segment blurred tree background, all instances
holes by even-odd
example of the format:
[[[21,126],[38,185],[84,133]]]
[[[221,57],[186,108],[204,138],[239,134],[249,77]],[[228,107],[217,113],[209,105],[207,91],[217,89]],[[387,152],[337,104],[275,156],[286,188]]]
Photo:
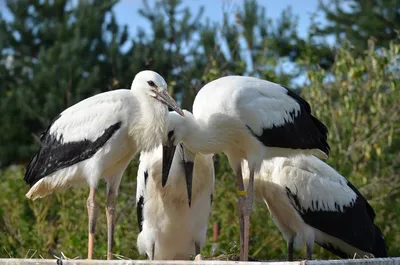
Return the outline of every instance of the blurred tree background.
[[[85,258],[87,242],[86,189],[58,193],[35,202],[27,201],[24,196],[28,189],[23,180],[24,166],[38,146],[38,136],[56,115],[64,109],[89,96],[112,89],[129,88],[135,73],[146,68],[159,72],[169,83],[171,92],[184,108],[189,109],[197,92],[205,83],[221,76],[232,74],[257,76],[295,88],[309,101],[316,116],[328,126],[332,153],[327,162],[356,185],[373,206],[377,214],[376,221],[384,233],[391,257],[400,255],[400,183],[399,169],[400,95],[400,46],[397,32],[400,28],[400,7],[398,1],[330,0],[321,2],[315,13],[324,16],[328,23],[323,25],[313,20],[306,38],[299,37],[296,12],[289,8],[283,11],[279,19],[271,21],[266,11],[256,0],[244,0],[235,7],[227,5],[222,23],[218,23],[204,17],[203,8],[194,13],[180,0],[146,1],[139,13],[151,24],[150,31],[139,29],[134,37],[129,35],[127,26],[118,24],[113,10],[118,0],[87,0],[83,1],[61,0],[6,0],[6,7],[12,18],[7,20],[0,11],[0,257],[50,257],[62,255]],[[212,224],[219,221],[222,227],[216,254],[238,254],[239,233],[236,209],[235,181],[225,157],[218,154],[215,165],[217,169],[216,187],[207,244],[203,251],[206,257],[211,257]],[[124,176],[118,201],[118,220],[115,249],[120,258],[140,259],[136,249],[137,226],[136,221],[135,199],[137,160],[134,160]],[[252,218],[250,256],[260,259],[286,259],[286,247],[283,238],[272,222],[267,209],[262,203],[256,203]],[[99,217],[96,237],[95,258],[106,258],[106,218],[103,212]],[[315,258],[331,258],[335,256],[316,246]],[[104,184],[101,184],[98,201],[104,210]],[[335,37],[334,45],[328,44],[328,37]],[[298,257],[304,257],[306,252],[297,252]],[[305,82],[296,81],[300,76]]]

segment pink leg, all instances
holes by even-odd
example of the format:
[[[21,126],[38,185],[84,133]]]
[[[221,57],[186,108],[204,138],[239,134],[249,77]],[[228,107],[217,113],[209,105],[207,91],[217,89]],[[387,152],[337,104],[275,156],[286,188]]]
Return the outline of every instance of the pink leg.
[[[95,230],[97,215],[97,206],[95,200],[95,194],[96,188],[92,187],[91,186],[89,196],[87,201],[88,217],[89,217],[88,224],[89,228],[88,243],[88,259],[93,259],[94,239]]]

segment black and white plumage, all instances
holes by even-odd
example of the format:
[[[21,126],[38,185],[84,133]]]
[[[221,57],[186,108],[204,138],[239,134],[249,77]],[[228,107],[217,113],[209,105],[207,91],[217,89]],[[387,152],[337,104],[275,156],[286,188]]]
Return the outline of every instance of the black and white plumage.
[[[192,254],[198,255],[206,239],[207,227],[211,209],[211,200],[214,184],[214,167],[212,155],[198,155],[194,157],[190,156],[190,152],[186,153],[186,149],[181,143],[175,151],[169,175],[169,183],[162,188],[161,168],[162,160],[162,146],[150,152],[142,152],[140,158],[136,199],[138,223],[140,232],[137,241],[137,246],[140,253],[148,256],[150,260],[188,260]],[[189,208],[185,179],[185,174],[193,170],[193,183],[192,204]]]
[[[204,86],[196,96],[193,106],[193,115],[187,111],[184,118],[177,117],[177,114],[172,113],[170,119],[174,128],[173,133],[169,135],[165,148],[172,147],[182,141],[193,153],[213,153],[224,152],[228,157],[231,167],[236,173],[238,189],[243,192],[243,180],[241,170],[241,160],[247,160],[251,174],[248,195],[239,195],[239,210],[241,233],[241,260],[248,260],[248,236],[253,197],[253,181],[254,173],[259,171],[263,160],[278,156],[288,156],[301,153],[318,155],[326,158],[330,150],[327,141],[327,127],[312,115],[310,105],[299,96],[281,85],[252,77],[234,76],[226,76],[213,81]],[[167,172],[163,175],[167,178]]]
[[[24,180],[32,187],[25,196],[33,200],[46,196],[55,190],[88,183],[90,187],[90,193],[87,203],[89,218],[89,235],[88,258],[92,258],[95,222],[96,216],[95,189],[100,179],[107,181],[107,199],[108,243],[108,260],[112,257],[115,210],[115,203],[122,175],[134,155],[139,151],[152,149],[158,146],[165,138],[168,125],[168,106],[183,114],[173,99],[168,95],[166,82],[160,75],[152,71],[142,71],[135,76],[130,90],[124,89],[102,93],[86,99],[68,108],[55,118],[51,124],[42,134],[40,138],[40,147],[27,166]]]
[[[374,223],[375,214],[372,208],[361,194],[349,181],[328,165],[314,156],[298,156],[289,158],[280,157],[264,161],[260,173],[255,175],[255,195],[256,199],[264,200],[268,207],[275,223],[288,243],[288,257],[289,261],[293,260],[293,246],[300,247],[305,243],[307,246],[307,257],[311,259],[314,242],[342,258],[367,257],[387,257],[387,251],[385,241],[380,230]],[[244,161],[243,170],[248,181],[249,173]]]

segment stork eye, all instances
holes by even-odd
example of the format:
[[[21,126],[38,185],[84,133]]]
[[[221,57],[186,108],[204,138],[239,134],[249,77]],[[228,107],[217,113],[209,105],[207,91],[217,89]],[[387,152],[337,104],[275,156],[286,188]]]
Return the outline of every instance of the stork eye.
[[[152,87],[157,87],[153,81],[147,81],[148,84]]]

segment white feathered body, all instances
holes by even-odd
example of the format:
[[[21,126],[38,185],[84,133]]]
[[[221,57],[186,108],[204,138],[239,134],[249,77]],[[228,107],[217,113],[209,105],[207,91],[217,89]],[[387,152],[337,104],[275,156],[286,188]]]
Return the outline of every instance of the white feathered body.
[[[192,188],[192,204],[189,209],[188,203],[184,171],[181,158],[180,150],[178,145],[174,156],[169,176],[168,182],[165,187],[162,187],[161,180],[161,166],[162,152],[161,147],[151,152],[141,153],[138,174],[137,199],[137,204],[142,196],[144,197],[142,230],[138,236],[137,243],[138,249],[140,253],[150,255],[153,242],[155,245],[155,253],[154,258],[157,260],[170,260],[177,259],[186,260],[190,258],[190,255],[195,254],[195,241],[202,247],[205,243],[208,221],[211,209],[211,198],[214,186],[214,167],[212,157],[214,155],[197,155],[194,164]],[[146,182],[144,176],[146,171],[148,175]]]
[[[386,252],[384,241],[379,229],[373,223],[374,214],[372,209],[361,195],[350,187],[350,183],[334,169],[316,157],[299,155],[291,158],[279,157],[263,161],[260,173],[255,175],[255,198],[265,202],[275,223],[287,242],[294,242],[296,249],[306,244],[311,245],[316,242],[338,255],[343,257],[347,255],[351,257],[356,253],[362,257],[366,256],[370,257],[372,253],[377,256],[384,256]],[[246,177],[245,185],[247,185],[249,174],[245,160],[241,166]],[[347,238],[341,238],[339,234],[329,234],[334,230],[338,231],[342,229]],[[322,231],[319,227],[329,227],[329,231]],[[351,219],[348,214],[353,211]],[[313,224],[319,224],[317,229]],[[359,242],[354,244],[350,242]]]
[[[198,139],[194,142],[189,139],[183,139],[184,143],[192,150],[196,152],[209,153],[226,152],[232,166],[236,171],[236,167],[240,166],[241,159],[245,159],[251,163],[250,167],[257,171],[263,159],[279,156],[302,153],[308,153],[320,155],[326,157],[317,147],[321,145],[319,141],[306,147],[300,149],[294,146],[289,148],[276,146],[264,146],[256,136],[261,137],[264,131],[289,124],[295,124],[295,118],[300,115],[301,111],[306,112],[294,98],[288,95],[288,90],[280,85],[253,77],[233,76],[226,76],[213,81],[204,86],[198,93],[193,104],[193,118],[188,127],[190,131],[187,138]],[[313,132],[305,135],[314,137],[320,128],[314,130],[313,126]],[[300,124],[300,129],[304,130],[306,126]],[[296,134],[287,129],[287,133]],[[287,134],[281,137],[289,137]]]
[[[160,144],[166,133],[168,112],[166,107],[154,99],[148,99],[143,95],[132,90],[122,89],[99,94],[84,100],[72,106],[61,113],[49,127],[43,137],[50,136],[58,140],[58,144],[79,143],[85,140],[95,141],[111,126],[120,122],[120,126],[106,143],[90,158],[58,170],[40,179],[30,190],[27,194],[28,198],[34,199],[46,196],[56,189],[62,189],[86,183],[94,187],[102,177],[107,181],[123,173],[129,163],[134,156],[137,150],[151,150]],[[158,108],[153,105],[160,105]]]

